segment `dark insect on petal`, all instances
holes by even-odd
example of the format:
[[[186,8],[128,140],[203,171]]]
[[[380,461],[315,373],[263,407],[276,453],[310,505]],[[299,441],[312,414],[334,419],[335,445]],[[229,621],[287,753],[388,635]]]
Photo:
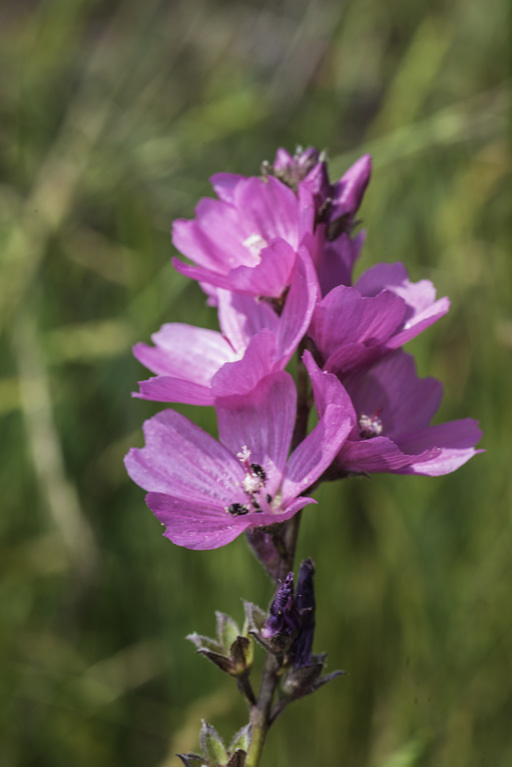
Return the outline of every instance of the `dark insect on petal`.
[[[267,476],[265,471],[262,466],[256,463],[250,463],[250,469],[252,474],[262,480],[263,483],[266,482]]]
[[[244,515],[249,513],[250,509],[246,506],[240,503],[233,503],[226,509],[231,515],[236,516]]]

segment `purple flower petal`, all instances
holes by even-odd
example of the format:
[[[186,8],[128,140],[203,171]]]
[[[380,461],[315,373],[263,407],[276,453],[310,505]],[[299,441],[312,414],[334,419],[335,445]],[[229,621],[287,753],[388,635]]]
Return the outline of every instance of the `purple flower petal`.
[[[319,292],[318,282],[312,261],[306,248],[301,246],[298,252],[289,290],[283,311],[276,328],[278,356],[284,358],[286,364],[293,354],[308,328]]]
[[[446,297],[436,301],[436,292],[432,283],[428,280],[423,280],[413,284],[410,280],[405,266],[399,262],[389,264],[378,264],[366,271],[358,280],[355,286],[364,296],[376,296],[384,290],[389,290],[404,299],[407,308],[402,329],[387,343],[387,348],[392,349],[397,348],[413,338],[440,318],[448,311],[450,304]]]
[[[276,341],[274,332],[264,329],[250,339],[249,344],[243,358],[237,361],[224,364],[211,379],[212,390],[216,398],[249,393],[258,383],[261,379],[272,373],[276,363]]]
[[[243,180],[235,187],[235,204],[239,212],[239,220],[245,239],[255,234],[268,242],[276,238],[282,238],[295,249],[298,247],[298,200],[292,190],[275,178],[271,176],[265,180],[254,177]]]
[[[137,344],[133,350],[136,358],[159,376],[139,383],[140,393],[133,395],[141,398],[166,402],[180,402],[199,405],[213,405],[213,397],[210,387],[210,379],[224,363],[236,359],[236,355],[230,345],[219,332],[176,323],[165,325],[151,337],[157,347],[150,347],[144,344]]]
[[[405,301],[387,290],[372,298],[363,298],[357,289],[339,286],[326,295],[317,306],[311,323],[310,334],[326,362],[326,369],[339,373],[367,359],[375,348],[385,343],[401,323],[405,314]]]
[[[421,474],[431,476],[438,476],[453,472],[468,461],[474,455],[484,450],[475,450],[474,447],[481,438],[482,433],[478,426],[478,422],[472,419],[467,418],[427,427],[408,436],[400,438],[400,445],[403,450],[412,453],[417,453],[435,446],[438,450],[438,455],[427,463],[416,464],[416,462],[400,473],[415,474]]]
[[[226,397],[218,400],[215,405],[218,419],[220,441],[235,455],[246,446],[251,454],[250,460],[262,466],[268,478],[267,492],[273,496],[280,484],[290,446],[296,413],[296,389],[292,378],[288,373],[280,372],[263,379],[249,395]]]
[[[177,545],[196,550],[216,549],[231,542],[243,532],[251,527],[266,526],[290,519],[295,513],[308,504],[317,503],[313,499],[302,497],[296,499],[283,511],[277,514],[265,513],[251,513],[243,516],[231,517],[221,505],[183,500],[163,493],[149,493],[146,498],[146,503],[156,516],[166,527],[164,535]]]
[[[396,441],[398,437],[406,431],[409,433],[426,427],[438,409],[442,398],[442,384],[434,378],[417,378],[414,358],[401,350],[391,352],[364,372],[353,371],[344,378],[345,387],[351,397],[357,416],[378,414],[383,426],[383,434]]]
[[[224,362],[233,360],[235,356],[232,347],[221,334],[215,331],[178,323],[164,325],[157,333],[151,335],[156,348],[140,343],[133,348],[134,356],[144,365],[153,372],[177,377],[207,385],[213,375]]]
[[[315,386],[321,400],[319,421],[313,430],[295,449],[288,461],[282,486],[283,502],[290,498],[298,495],[312,485],[331,464],[353,427],[353,410],[349,399],[343,387],[334,375],[320,371],[309,354],[307,354],[308,366],[315,378]]]
[[[367,233],[361,231],[353,239],[346,233],[342,233],[338,238],[331,242],[325,240],[325,228],[320,226],[315,233],[315,237],[303,240],[312,253],[320,284],[322,296],[326,295],[335,288],[340,285],[350,286],[352,282],[352,273],[355,263],[358,258]]]
[[[241,534],[248,526],[246,517],[230,517],[222,506],[203,503],[196,503],[164,494],[152,492],[147,495],[146,502],[149,508],[166,528],[164,535],[177,545],[196,550],[202,550],[215,549],[228,544]]]
[[[395,473],[412,464],[419,465],[423,462],[431,460],[438,456],[439,450],[431,447],[421,452],[410,454],[405,453],[390,438],[379,436],[371,439],[357,441],[347,440],[343,446],[337,458],[337,464],[345,473]]]
[[[349,414],[353,427],[357,420],[355,411],[350,397],[345,388],[336,377],[336,376],[319,368],[310,352],[306,350],[302,358],[308,372],[312,385],[316,410],[320,418],[322,418],[328,405],[332,403],[338,405]]]
[[[232,206],[220,201],[211,199],[202,199],[196,209],[196,219],[191,221],[180,219],[174,222],[172,237],[174,246],[181,252],[201,267],[226,274],[229,269],[236,265],[253,263],[254,259],[249,249],[243,246],[243,237],[240,231],[240,225],[236,209]]]
[[[265,328],[270,329],[277,335],[277,329],[280,323],[280,319],[269,303],[257,299],[253,296],[233,292],[225,290],[218,290],[218,297],[219,321],[222,332],[226,337],[233,348],[238,352],[243,352],[247,347],[251,338]]]
[[[223,507],[244,498],[239,490],[240,498],[234,496],[242,481],[244,474],[242,466],[228,450],[211,436],[180,414],[172,410],[165,410],[145,422],[144,427],[146,446],[141,449],[131,449],[124,460],[129,475],[136,483],[148,491],[165,493],[194,502],[211,503],[213,498]]]
[[[392,349],[398,348],[410,340],[429,327],[448,312],[450,306],[450,302],[448,298],[444,297],[435,302],[425,309],[409,319],[405,323],[402,330],[389,340],[387,344],[387,348]]]
[[[161,402],[172,402],[203,406],[213,405],[215,398],[210,385],[204,385],[170,376],[161,375],[139,382],[140,391],[133,393],[133,396],[138,398]]]
[[[240,266],[232,270],[229,274],[229,284],[232,290],[256,296],[267,296],[279,299],[289,283],[292,270],[295,264],[296,256],[295,250],[283,239],[275,239],[259,252],[259,263],[251,266]]]
[[[235,189],[239,182],[245,178],[243,175],[224,172],[220,172],[210,177],[211,184],[219,199],[232,205],[234,201],[234,195]]]

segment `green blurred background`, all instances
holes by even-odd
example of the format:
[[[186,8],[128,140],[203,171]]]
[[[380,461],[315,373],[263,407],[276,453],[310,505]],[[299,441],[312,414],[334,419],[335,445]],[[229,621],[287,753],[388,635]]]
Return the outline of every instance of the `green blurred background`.
[[[354,767],[509,767],[512,763],[512,608],[511,453],[512,258],[509,232],[511,150],[506,135],[509,91],[507,2],[373,0],[187,1],[3,0],[0,9],[0,297],[1,353],[0,765],[54,767],[178,767],[174,753],[197,749],[201,716],[228,738],[247,718],[233,684],[199,656],[184,635],[214,632],[214,608],[242,617],[241,596],[266,606],[272,588],[241,538],[224,550],[200,553],[173,547],[143,502],[143,492],[126,478],[121,459],[129,446],[142,444],[141,423],[161,407],[129,396],[146,372],[131,357],[130,347],[169,320],[215,327],[216,319],[197,286],[172,271],[169,231],[172,218],[191,217],[198,198],[210,194],[208,175],[223,170],[254,174],[278,146],[313,145],[328,149],[335,178],[363,151],[374,154],[374,175],[361,212],[369,235],[358,271],[378,261],[404,260],[413,279],[430,278],[453,301],[450,314],[411,345],[422,375],[436,374],[446,384],[441,420],[471,416],[482,422],[486,452],[451,476],[436,479],[379,475],[322,488],[304,517],[298,553],[316,560],[319,610],[316,649],[329,651],[330,669],[344,667],[350,674],[289,708],[269,736],[264,767],[327,765]],[[181,408],[207,429],[216,429],[210,410]]]

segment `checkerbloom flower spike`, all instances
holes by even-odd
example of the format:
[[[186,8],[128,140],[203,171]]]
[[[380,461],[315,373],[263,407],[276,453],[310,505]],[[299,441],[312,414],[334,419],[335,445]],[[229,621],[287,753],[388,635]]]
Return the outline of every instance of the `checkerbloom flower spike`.
[[[172,242],[188,261],[174,259],[175,269],[198,282],[218,320],[218,330],[176,323],[165,324],[152,338],[154,345],[136,344],[134,354],[155,376],[141,382],[137,397],[158,401],[214,406],[218,423],[219,441],[170,408],[145,423],[146,447],[129,451],[125,464],[132,479],[147,491],[147,505],[165,526],[165,535],[177,544],[193,549],[217,548],[258,527],[266,535],[313,501],[310,495],[321,480],[381,472],[436,476],[452,472],[474,456],[481,434],[477,422],[468,418],[431,426],[442,397],[442,385],[433,378],[418,378],[413,357],[401,348],[448,312],[449,299],[439,298],[430,280],[411,281],[405,266],[398,262],[373,265],[354,281],[353,270],[364,241],[364,231],[357,232],[356,215],[371,176],[371,158],[363,155],[339,180],[331,183],[324,155],[311,147],[292,154],[280,148],[273,164],[264,163],[257,178],[219,172],[211,180],[217,199],[202,199],[192,220],[175,221]],[[297,381],[285,370],[295,356]],[[316,426],[308,431],[308,415],[316,409]]]

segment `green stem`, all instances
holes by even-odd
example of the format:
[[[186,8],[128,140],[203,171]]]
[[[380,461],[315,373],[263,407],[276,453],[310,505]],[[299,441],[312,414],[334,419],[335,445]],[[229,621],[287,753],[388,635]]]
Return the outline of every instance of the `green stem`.
[[[277,684],[278,678],[277,674],[278,668],[277,662],[273,655],[268,654],[265,661],[263,672],[261,685],[256,705],[251,709],[250,722],[252,726],[251,735],[251,740],[248,751],[245,767],[258,767],[269,726],[270,726],[270,714],[275,691]]]

